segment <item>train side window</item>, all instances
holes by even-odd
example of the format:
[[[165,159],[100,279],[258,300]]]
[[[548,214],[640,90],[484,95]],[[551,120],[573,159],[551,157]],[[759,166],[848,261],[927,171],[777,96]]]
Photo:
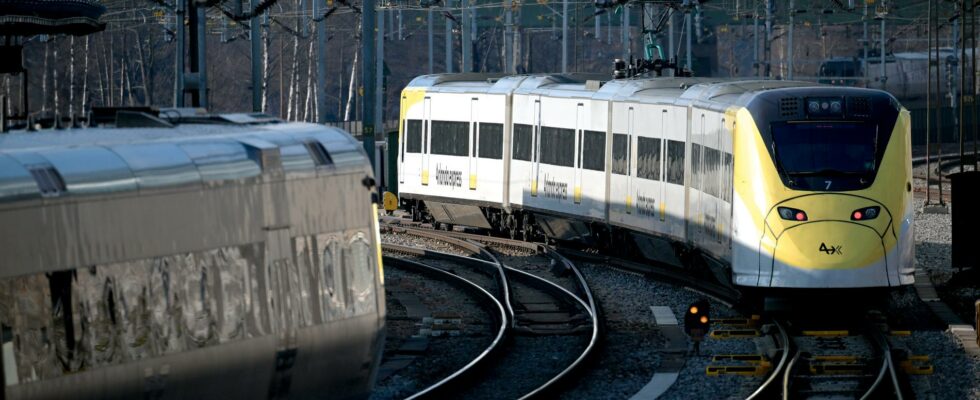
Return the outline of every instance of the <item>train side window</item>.
[[[614,174],[629,175],[629,148],[628,143],[629,139],[626,134],[617,134],[619,133],[613,135],[612,162],[612,171]]]
[[[574,167],[575,157],[574,151],[575,147],[575,131],[572,129],[556,128],[543,126],[541,129],[541,139],[540,137],[541,148],[539,161],[546,164],[569,167]]]
[[[699,190],[703,190],[701,186],[701,146],[696,143],[692,143],[691,148],[691,157],[692,173],[691,175],[692,179],[691,186]]]
[[[343,270],[343,265],[338,259],[341,255],[339,242],[333,241],[329,241],[324,247],[321,258],[321,270],[323,278],[323,287],[326,304],[325,317],[330,318],[330,315],[340,315],[345,307],[344,294],[345,288]]]
[[[583,137],[583,168],[596,171],[605,171],[605,132],[585,130]]]
[[[513,160],[531,161],[532,149],[532,126],[524,124],[514,124],[513,129],[513,149],[512,156]]]
[[[704,153],[703,188],[704,192],[715,197],[720,197],[719,179],[720,153],[718,150],[708,147],[703,148]]]
[[[469,123],[456,121],[432,121],[430,154],[460,156],[465,157],[469,155]]]
[[[723,181],[725,184],[723,190],[724,190],[723,197],[725,201],[730,202],[732,201],[732,192],[733,188],[732,184],[733,180],[733,155],[727,152],[723,154],[725,167]]]
[[[684,142],[671,140],[668,140],[667,146],[666,179],[667,182],[679,185],[683,185],[684,173],[684,163],[685,153]]]
[[[349,286],[350,296],[353,300],[354,310],[355,315],[363,314],[374,310],[375,305],[374,292],[374,271],[371,254],[371,247],[363,233],[357,233],[351,240],[349,247],[350,255],[346,267],[352,271],[352,281]]]
[[[660,180],[660,138],[638,137],[637,149],[638,153],[637,168],[637,177],[652,180]]]
[[[498,123],[480,123],[479,148],[479,158],[498,159],[502,159],[503,153],[503,125]]]
[[[422,153],[422,127],[423,121],[419,120],[407,120],[406,127],[406,136],[405,151],[409,153]]]

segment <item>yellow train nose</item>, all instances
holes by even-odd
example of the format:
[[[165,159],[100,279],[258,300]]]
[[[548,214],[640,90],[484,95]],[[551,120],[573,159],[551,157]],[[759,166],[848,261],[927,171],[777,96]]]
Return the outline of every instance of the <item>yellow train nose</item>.
[[[863,268],[882,261],[886,257],[881,238],[873,228],[860,224],[841,221],[817,221],[798,225],[783,231],[776,243],[774,256],[779,263],[801,269],[822,270]]]

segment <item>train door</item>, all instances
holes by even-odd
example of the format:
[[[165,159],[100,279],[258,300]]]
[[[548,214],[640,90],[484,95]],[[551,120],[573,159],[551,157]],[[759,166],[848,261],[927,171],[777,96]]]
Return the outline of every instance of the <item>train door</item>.
[[[697,190],[696,195],[697,196],[696,203],[695,212],[697,216],[698,226],[697,225],[698,241],[703,238],[705,222],[703,204],[704,178],[705,174],[704,167],[704,160],[706,151],[704,147],[707,143],[706,136],[706,126],[705,128],[706,119],[704,113],[701,113],[699,120],[700,124],[697,135],[693,141],[696,145],[695,159],[691,162],[697,163],[697,166],[693,167],[695,174],[695,186]]]
[[[423,106],[423,116],[422,151],[420,169],[421,181],[422,185],[428,185],[429,177],[429,134],[431,126],[431,98],[425,96]]]
[[[531,178],[531,195],[536,197],[538,192],[538,186],[540,182],[539,170],[540,156],[539,158],[540,142],[540,137],[541,123],[540,119],[541,109],[540,98],[534,100],[532,116],[533,120],[532,159]]]
[[[276,351],[275,362],[277,366],[270,385],[270,393],[279,398],[289,394],[291,378],[291,360],[295,359],[297,351],[296,322],[293,318],[291,308],[299,306],[291,303],[290,293],[296,290],[290,290],[290,241],[288,229],[273,229],[266,231],[266,268],[269,285],[268,298],[268,303],[270,310],[272,332],[276,335]],[[285,364],[286,368],[277,367]]]
[[[711,167],[713,171],[716,180],[713,184],[715,185],[715,193],[717,197],[714,201],[715,223],[713,229],[715,239],[718,243],[722,243],[722,236],[721,227],[724,223],[720,218],[722,214],[719,210],[720,207],[724,207],[723,193],[724,187],[723,183],[724,175],[723,171],[724,153],[724,148],[722,145],[722,137],[725,126],[725,118],[722,117],[719,124],[713,130],[716,136],[715,140],[716,150],[713,154],[717,154],[716,158],[713,158]]]
[[[398,165],[395,166],[398,177],[399,184],[404,184],[404,171],[405,159],[404,161],[405,153],[405,148],[408,135],[408,119],[403,117],[401,129],[401,134],[397,143],[398,151]]]
[[[634,108],[629,106],[627,120],[627,156],[628,164],[626,180],[627,180],[627,198],[632,200],[632,202],[636,202],[636,195],[633,189],[633,178],[636,173],[634,169],[636,162],[636,156],[634,152],[635,128]],[[628,201],[627,208],[627,213],[632,213],[632,205]]]
[[[666,108],[660,114],[660,126],[659,135],[661,139],[660,144],[660,171],[659,184],[660,188],[659,193],[659,218],[661,222],[665,221],[665,217],[666,185],[667,176],[666,172],[667,146],[668,141],[667,134],[667,120],[668,116]]]
[[[479,135],[478,98],[471,98],[471,105],[470,132],[471,141],[469,163],[469,190],[475,190],[477,186],[477,170],[478,160],[477,162],[478,153]]]
[[[575,164],[574,179],[574,204],[581,204],[582,181],[583,153],[584,142],[583,144],[585,120],[584,104],[580,103],[577,105],[576,122],[576,135],[575,154],[577,155]]]

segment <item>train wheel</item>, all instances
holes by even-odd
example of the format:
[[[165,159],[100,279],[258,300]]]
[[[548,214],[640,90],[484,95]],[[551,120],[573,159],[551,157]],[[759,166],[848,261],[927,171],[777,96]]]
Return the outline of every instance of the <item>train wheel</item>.
[[[453,231],[454,229],[454,225],[452,224],[446,224],[446,230],[449,231]]]
[[[437,221],[433,221],[432,225],[434,230],[440,230],[442,229],[442,225],[441,223]]]

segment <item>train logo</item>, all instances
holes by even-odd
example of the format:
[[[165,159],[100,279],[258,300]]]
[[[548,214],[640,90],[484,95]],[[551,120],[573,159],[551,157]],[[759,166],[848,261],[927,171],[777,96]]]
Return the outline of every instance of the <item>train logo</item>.
[[[842,250],[842,246],[840,245],[833,246],[828,246],[824,243],[822,241],[819,250],[829,255],[833,255],[835,254],[839,255],[843,255]]]
[[[546,174],[544,178],[544,184],[543,189],[544,197],[556,199],[563,200],[567,199],[567,189],[568,185],[567,182],[563,182],[549,179],[549,176]]]
[[[436,182],[438,185],[455,187],[462,187],[462,172],[457,170],[443,169],[442,164],[437,164],[436,169]]]

